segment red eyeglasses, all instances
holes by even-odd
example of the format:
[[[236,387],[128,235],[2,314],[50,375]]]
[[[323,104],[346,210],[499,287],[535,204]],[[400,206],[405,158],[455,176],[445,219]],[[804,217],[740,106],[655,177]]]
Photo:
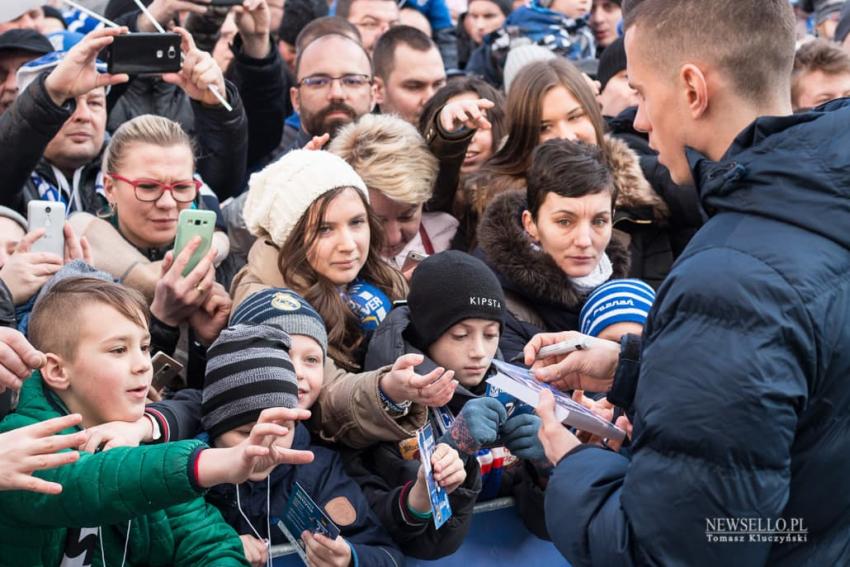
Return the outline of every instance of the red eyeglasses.
[[[159,200],[165,191],[170,191],[172,196],[176,202],[186,203],[194,201],[203,183],[196,179],[176,181],[172,183],[164,183],[160,181],[152,179],[141,179],[131,180],[119,175],[110,172],[108,176],[117,181],[125,182],[133,187],[135,196],[139,201],[146,202],[155,202]]]

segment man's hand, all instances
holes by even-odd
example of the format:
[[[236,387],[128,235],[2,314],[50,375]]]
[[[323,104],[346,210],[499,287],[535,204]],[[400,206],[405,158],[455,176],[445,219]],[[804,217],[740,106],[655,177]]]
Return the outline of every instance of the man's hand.
[[[439,118],[440,124],[443,130],[450,133],[465,127],[474,130],[480,128],[491,129],[492,126],[487,117],[486,112],[496,106],[493,102],[487,99],[479,99],[475,101],[457,101],[446,104],[440,111]]]
[[[190,315],[188,320],[189,324],[202,344],[209,346],[217,339],[223,328],[227,325],[233,304],[231,297],[221,284],[214,282],[210,293],[205,303]]]
[[[172,250],[167,253],[162,264],[162,278],[157,282],[151,307],[151,313],[165,324],[175,327],[185,321],[207,301],[212,292],[215,275],[213,264],[216,252],[212,248],[186,277],[181,276],[192,256],[201,243],[200,237],[194,237],[175,259]]]
[[[416,374],[412,368],[424,362],[424,356],[416,354],[407,354],[398,358],[389,373],[385,374],[380,381],[380,388],[391,400],[397,403],[409,401],[431,407],[440,407],[448,403],[453,395],[458,383],[454,378],[454,372],[439,368],[423,376]]]
[[[54,254],[46,252],[30,252],[32,245],[45,234],[45,229],[40,228],[26,234],[18,244],[14,252],[0,269],[0,277],[6,285],[12,296],[13,303],[17,306],[25,303],[36,294],[41,288],[62,266],[62,259]]]
[[[242,541],[245,557],[252,567],[263,567],[268,564],[269,554],[269,547],[267,543],[251,535],[241,535],[240,540]]]
[[[184,56],[181,72],[162,74],[162,81],[179,86],[192,99],[208,106],[217,106],[221,104],[208,87],[213,86],[217,88],[222,96],[226,97],[226,91],[223,73],[211,55],[198,49],[190,33],[182,28],[177,27],[173,30],[181,36],[181,50]]]
[[[29,377],[33,369],[41,368],[45,363],[46,359],[44,354],[34,348],[21,333],[16,330],[5,327],[0,327],[0,393],[10,388],[16,391],[20,390],[23,381]]]
[[[530,367],[535,379],[549,383],[564,391],[579,389],[606,393],[611,388],[619,359],[620,345],[614,342],[593,338],[590,348],[562,355],[558,355],[537,361],[537,354],[543,347],[578,338],[588,338],[576,332],[546,333],[535,335],[524,349],[525,364]]]
[[[555,466],[567,453],[581,444],[579,440],[555,417],[555,401],[552,393],[547,390],[542,390],[535,412],[541,419],[541,425],[538,435],[544,449],[546,458]]]
[[[0,490],[25,490],[47,494],[59,494],[62,490],[62,485],[32,476],[33,471],[59,467],[76,461],[79,457],[78,451],[63,451],[75,448],[85,441],[85,431],[67,435],[55,435],[60,431],[79,424],[82,418],[78,413],[55,418],[0,434]]]
[[[247,439],[234,447],[223,449],[206,449],[200,453],[196,467],[198,484],[203,487],[209,487],[225,483],[239,484],[247,480],[262,480],[276,465],[285,463],[298,465],[312,462],[314,457],[313,452],[281,448],[276,442],[290,431],[282,423],[308,419],[311,413],[305,409],[271,408],[263,411]],[[262,478],[258,477],[258,473],[262,473]]]
[[[311,140],[304,146],[304,149],[313,151],[322,150],[324,146],[328,143],[330,134],[326,133],[320,136],[313,136]]]
[[[255,59],[263,59],[269,55],[271,48],[270,35],[270,14],[266,0],[245,0],[242,6],[234,7],[235,22],[243,41],[243,52],[249,57]]]
[[[79,449],[93,454],[99,449],[106,450],[117,447],[133,447],[152,441],[153,429],[150,419],[144,416],[135,422],[127,422],[119,421],[106,423],[86,429],[85,433],[89,436]]]
[[[44,84],[46,91],[54,103],[59,106],[63,105],[69,100],[88,93],[94,89],[127,82],[130,77],[126,74],[119,74],[113,75],[100,73],[96,70],[95,61],[99,52],[111,44],[116,36],[128,33],[127,27],[119,28],[105,28],[93,31],[88,34],[66,54],[62,61],[54,68],[46,78]]]
[[[440,440],[451,445],[464,454],[473,455],[484,446],[491,445],[496,442],[499,437],[499,431],[507,420],[507,413],[501,402],[495,398],[485,397],[470,400],[466,403],[449,430]]]
[[[181,13],[185,12],[197,14],[205,14],[208,8],[203,4],[209,4],[211,0],[153,0],[153,2],[147,7],[148,11],[163,28],[167,28],[178,16]],[[137,29],[141,32],[153,33],[158,31],[150,20],[144,13],[140,13],[137,20]]]
[[[305,530],[302,534],[302,538],[305,544],[308,563],[311,567],[348,567],[351,562],[351,549],[344,539],[340,535],[334,540],[320,534],[314,534]]]

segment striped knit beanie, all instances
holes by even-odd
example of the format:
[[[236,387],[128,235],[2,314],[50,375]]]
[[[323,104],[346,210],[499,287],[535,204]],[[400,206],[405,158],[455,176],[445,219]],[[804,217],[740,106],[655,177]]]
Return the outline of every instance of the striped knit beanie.
[[[281,288],[268,288],[249,295],[237,308],[232,315],[230,321],[230,325],[245,324],[257,324],[272,325],[281,329],[290,335],[303,335],[314,339],[321,347],[325,356],[327,352],[327,331],[323,319],[305,299],[291,289]]]
[[[298,400],[297,381],[293,365],[289,356],[290,338],[285,332],[274,326],[257,324],[253,325],[236,325],[225,329],[209,349],[202,401],[202,425],[209,435],[211,442],[226,432],[256,421],[263,410],[275,407],[295,408]]]
[[[581,333],[587,335],[595,337],[611,325],[623,322],[632,322],[645,325],[650,310],[655,299],[655,292],[652,287],[640,280],[634,279],[621,279],[610,281],[596,288],[587,299],[580,313]]]

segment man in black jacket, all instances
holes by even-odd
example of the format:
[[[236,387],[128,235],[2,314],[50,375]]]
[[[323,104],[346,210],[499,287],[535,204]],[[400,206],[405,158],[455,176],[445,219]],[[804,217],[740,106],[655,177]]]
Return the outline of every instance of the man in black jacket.
[[[554,419],[551,396],[541,404],[541,436],[556,467],[546,491],[546,521],[554,542],[573,565],[848,565],[849,559],[850,494],[844,489],[850,465],[850,438],[847,434],[850,407],[850,239],[850,191],[850,102],[834,101],[805,114],[791,114],[790,80],[795,48],[794,18],[787,0],[643,0],[625,15],[629,79],[642,98],[634,126],[649,133],[649,141],[678,184],[693,180],[709,218],[684,251],[660,289],[643,336],[642,350],[627,338],[618,374],[607,399],[631,412],[634,436],[629,456],[591,445],[582,445]],[[598,392],[610,387],[617,356],[616,343],[613,350],[597,346],[535,371],[537,377],[566,388],[583,385]],[[536,337],[525,351],[528,364],[542,345],[565,337]]]
[[[106,86],[127,81],[127,75],[112,76],[98,73],[94,57],[120,32],[99,30],[90,34],[71,50],[51,72],[39,74],[11,108],[0,117],[0,163],[8,165],[0,181],[0,204],[24,213],[28,200],[37,199],[64,200],[70,211],[100,212],[106,204],[98,189],[103,185],[99,159],[105,145],[106,105]],[[198,157],[197,171],[219,196],[227,196],[241,187],[245,169],[247,138],[244,110],[235,88],[224,81],[219,70],[216,83],[234,108],[229,112],[217,102],[207,90],[186,79],[209,60],[210,56],[187,44],[187,57],[182,72],[170,78],[184,89],[192,100],[192,107],[196,117],[196,132],[202,152]]]

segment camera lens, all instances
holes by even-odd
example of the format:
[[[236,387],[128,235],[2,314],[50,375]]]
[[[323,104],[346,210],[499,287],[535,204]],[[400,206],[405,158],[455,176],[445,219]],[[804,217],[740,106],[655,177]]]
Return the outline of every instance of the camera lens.
[[[201,221],[196,219],[194,222],[194,223],[196,226],[201,224]]]
[[[46,207],[45,210],[46,213],[50,213],[52,209],[50,208],[52,207]]]

